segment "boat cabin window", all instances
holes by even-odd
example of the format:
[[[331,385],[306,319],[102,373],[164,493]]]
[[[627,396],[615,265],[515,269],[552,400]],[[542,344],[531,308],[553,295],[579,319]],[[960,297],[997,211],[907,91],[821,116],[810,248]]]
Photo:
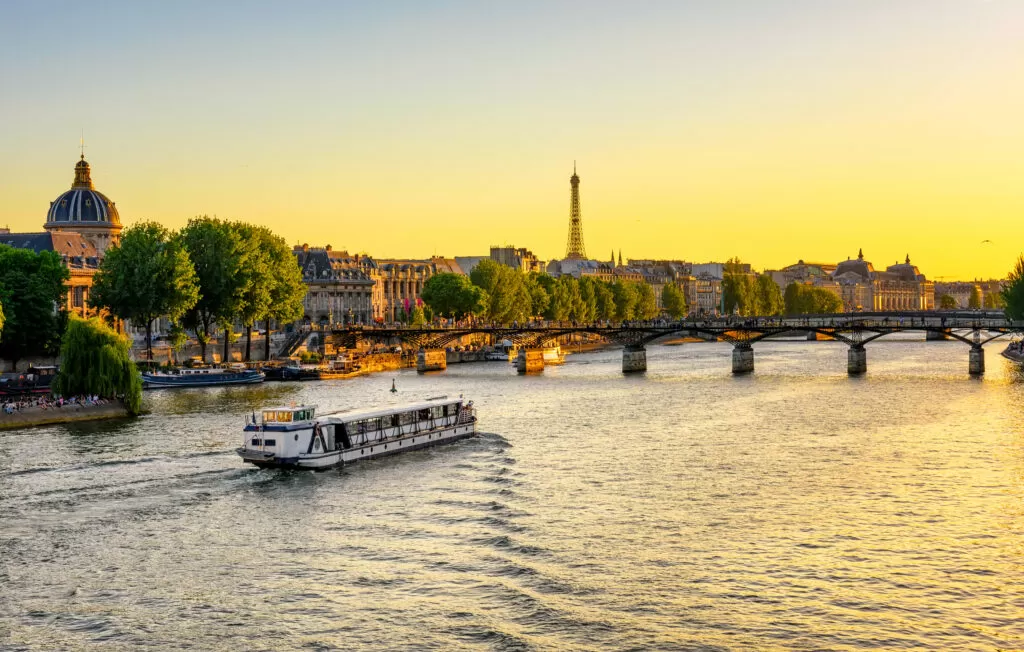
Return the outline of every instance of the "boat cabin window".
[[[292,421],[292,411],[265,411],[263,414],[263,422],[280,422],[284,423]]]
[[[399,425],[407,425],[413,423],[416,419],[416,412],[403,412],[399,414]]]
[[[430,418],[430,409],[429,408],[425,409],[418,410],[418,420],[422,421],[426,420]]]
[[[443,417],[445,414],[445,406],[435,406],[430,408],[430,417],[435,418]]]

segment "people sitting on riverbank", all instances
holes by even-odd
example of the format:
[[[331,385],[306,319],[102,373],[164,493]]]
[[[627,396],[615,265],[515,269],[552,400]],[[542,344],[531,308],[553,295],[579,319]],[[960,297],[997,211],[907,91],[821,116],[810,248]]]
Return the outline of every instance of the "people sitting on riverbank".
[[[86,395],[67,398],[60,396],[50,396],[5,398],[1,407],[3,414],[12,415],[26,410],[35,409],[45,410],[54,409],[82,408],[109,404],[110,400],[102,398],[97,395]]]

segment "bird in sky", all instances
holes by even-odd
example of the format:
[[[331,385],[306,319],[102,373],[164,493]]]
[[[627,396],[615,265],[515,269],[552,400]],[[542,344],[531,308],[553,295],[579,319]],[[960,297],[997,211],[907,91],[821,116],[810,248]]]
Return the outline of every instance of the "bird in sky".
[[[981,244],[986,244],[986,243],[990,244],[993,242],[989,239],[984,239],[986,240],[981,241]]]

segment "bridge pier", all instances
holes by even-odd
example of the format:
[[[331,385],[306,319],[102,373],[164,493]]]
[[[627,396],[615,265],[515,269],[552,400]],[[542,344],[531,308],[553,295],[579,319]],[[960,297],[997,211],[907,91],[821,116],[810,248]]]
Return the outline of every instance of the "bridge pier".
[[[423,373],[433,371],[442,371],[446,369],[447,363],[446,351],[443,349],[420,349],[417,353],[417,373]]]
[[[969,355],[969,374],[973,376],[979,376],[984,374],[985,368],[985,359],[984,350],[981,345],[977,344],[972,345]]]
[[[849,347],[848,354],[848,375],[858,375],[866,373],[867,369],[867,359],[866,350],[862,344],[854,344]]]
[[[943,329],[941,330],[931,330],[927,331],[926,336],[926,341],[942,341],[950,339],[949,333],[951,329]]]
[[[622,369],[623,373],[646,372],[647,368],[646,351],[644,345],[628,345],[623,349],[622,360]]]
[[[733,374],[742,374],[754,372],[754,352],[750,343],[735,344],[732,356],[732,370]]]
[[[543,372],[544,367],[543,348],[529,348],[521,347],[518,352],[516,360],[516,368],[518,373],[523,374]]]

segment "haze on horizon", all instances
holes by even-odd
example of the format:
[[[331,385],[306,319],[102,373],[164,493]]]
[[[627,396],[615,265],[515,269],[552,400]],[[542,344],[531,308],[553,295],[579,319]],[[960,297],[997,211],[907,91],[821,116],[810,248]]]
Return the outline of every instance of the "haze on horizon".
[[[604,260],[613,248],[628,257],[679,258],[701,262],[738,256],[760,270],[806,260],[836,262],[863,252],[879,268],[909,256],[932,279],[1003,277],[1024,248],[1019,239],[1024,200],[1024,3],[995,0],[820,0],[697,2],[553,2],[479,3],[478,2],[20,3],[6,5],[0,29],[0,224],[17,231],[40,231],[50,201],[69,186],[83,130],[96,187],[115,200],[125,225],[149,218],[176,229],[197,213],[266,224],[292,243],[330,244],[379,256],[480,255],[495,243],[529,247],[545,260],[564,254],[568,226],[569,176],[578,160],[585,245],[590,256]]]

